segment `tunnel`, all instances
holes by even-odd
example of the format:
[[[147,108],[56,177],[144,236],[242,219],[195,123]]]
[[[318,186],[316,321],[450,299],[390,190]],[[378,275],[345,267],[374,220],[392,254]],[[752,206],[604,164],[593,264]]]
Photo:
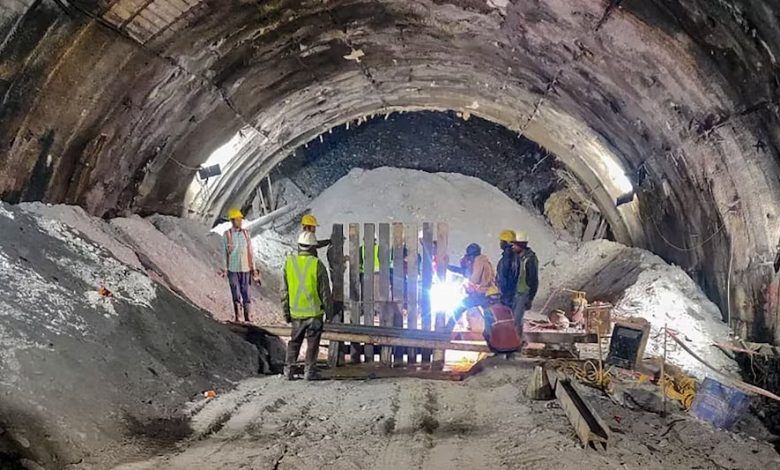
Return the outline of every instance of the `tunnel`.
[[[750,341],[780,345],[777,275],[780,240],[780,7],[772,0],[273,0],[1,0],[0,9],[0,200],[10,204],[35,202],[81,206],[89,215],[104,219],[162,214],[214,226],[223,221],[228,208],[239,207],[249,213],[265,182],[292,178],[314,198],[354,168],[394,167],[434,172],[454,172],[482,179],[524,207],[544,215],[546,201],[557,191],[575,190],[584,221],[604,220],[606,239],[646,250],[683,269],[715,304],[734,336]],[[204,178],[204,169],[217,165],[220,170]],[[582,240],[581,229],[569,234]]]

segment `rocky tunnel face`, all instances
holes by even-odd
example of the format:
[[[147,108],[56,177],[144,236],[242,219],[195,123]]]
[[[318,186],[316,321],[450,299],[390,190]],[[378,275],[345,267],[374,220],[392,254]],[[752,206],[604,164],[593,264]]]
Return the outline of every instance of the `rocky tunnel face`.
[[[0,195],[7,201],[36,200],[81,204],[95,214],[110,216],[124,211],[182,213],[194,171],[241,130],[245,137],[205,205],[215,211],[248,201],[261,180],[299,147],[331,129],[401,111],[449,111],[494,122],[548,150],[588,193],[620,242],[645,247],[684,267],[705,287],[739,333],[759,339],[778,339],[774,297],[766,295],[778,234],[780,120],[777,59],[780,55],[780,8],[768,0],[634,0],[612,1],[553,0],[517,2],[503,0],[201,1],[195,0],[109,1],[4,0],[0,12],[2,107],[0,111]]]

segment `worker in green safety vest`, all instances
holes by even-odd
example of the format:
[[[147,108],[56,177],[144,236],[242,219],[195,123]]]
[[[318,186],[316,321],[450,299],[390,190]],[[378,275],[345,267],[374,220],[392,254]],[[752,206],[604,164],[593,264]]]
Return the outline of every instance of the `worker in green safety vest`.
[[[517,265],[516,272],[517,286],[512,308],[517,333],[522,342],[523,338],[524,313],[531,307],[539,286],[538,269],[538,260],[536,255],[532,249],[528,246],[528,235],[522,231],[517,231],[515,240],[512,244],[513,250],[517,257]]]
[[[305,380],[317,380],[319,376],[316,365],[324,319],[331,319],[333,308],[330,280],[327,269],[316,256],[317,244],[316,236],[311,232],[303,231],[298,238],[298,254],[287,256],[285,264],[283,278],[282,306],[286,321],[292,324],[291,338],[288,343],[284,375],[289,380],[293,379],[292,367],[297,360],[305,337],[307,344],[304,376]]]
[[[379,247],[375,239],[374,251],[373,249],[374,255],[374,260],[373,264],[374,268],[374,273],[379,273],[380,269],[379,251]],[[360,257],[359,264],[360,274],[364,273],[365,245],[361,245]]]

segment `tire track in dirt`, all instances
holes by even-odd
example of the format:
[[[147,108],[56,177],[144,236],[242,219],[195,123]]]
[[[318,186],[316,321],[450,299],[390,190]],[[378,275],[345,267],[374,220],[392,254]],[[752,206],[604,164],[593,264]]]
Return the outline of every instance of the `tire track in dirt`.
[[[480,422],[478,407],[479,394],[470,387],[434,384],[437,407],[436,412],[437,428],[431,436],[432,440],[432,447],[423,465],[424,468],[487,468],[489,461],[489,450],[493,444],[485,439],[490,427]]]
[[[388,438],[387,444],[378,457],[374,467],[377,470],[419,469],[423,460],[425,448],[415,436],[419,432],[421,424],[424,419],[420,416],[425,413],[422,400],[426,397],[426,390],[421,382],[409,381],[395,387],[395,392],[391,400],[391,406],[394,412],[393,417],[393,429]]]

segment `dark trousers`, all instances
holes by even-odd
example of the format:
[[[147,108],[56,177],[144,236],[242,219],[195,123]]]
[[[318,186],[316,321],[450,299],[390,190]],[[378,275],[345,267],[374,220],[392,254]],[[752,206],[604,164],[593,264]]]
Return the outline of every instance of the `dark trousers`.
[[[249,288],[251,276],[251,272],[235,272],[229,271],[227,275],[232,297],[234,303],[251,304],[251,299],[249,295]]]
[[[454,329],[455,325],[465,311],[478,306],[485,307],[489,306],[489,298],[484,294],[476,293],[468,295],[454,311],[446,326],[446,331],[451,331]]]
[[[515,326],[519,339],[523,342],[523,335],[524,316],[526,309],[526,305],[529,299],[528,295],[517,294],[515,297],[513,306],[512,307]]]
[[[318,317],[303,319],[293,319],[291,337],[287,347],[286,362],[287,366],[292,366],[297,360],[305,337],[307,344],[305,363],[307,367],[314,367],[316,364],[323,327],[323,317]]]

